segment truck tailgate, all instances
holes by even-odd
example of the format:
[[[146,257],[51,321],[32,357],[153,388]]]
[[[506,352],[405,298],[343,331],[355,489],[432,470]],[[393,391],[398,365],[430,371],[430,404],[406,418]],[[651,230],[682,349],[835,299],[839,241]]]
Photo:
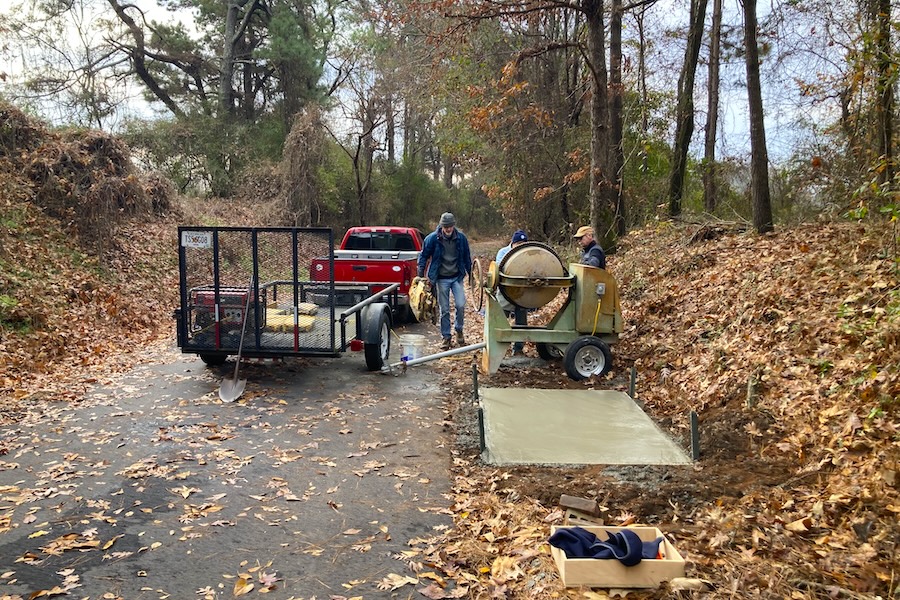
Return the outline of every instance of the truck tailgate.
[[[399,295],[408,295],[410,283],[416,273],[418,255],[418,251],[371,251],[339,250],[334,252],[334,269],[333,278],[336,283],[400,283]],[[327,276],[328,261],[324,259],[317,259],[314,263],[314,279]]]

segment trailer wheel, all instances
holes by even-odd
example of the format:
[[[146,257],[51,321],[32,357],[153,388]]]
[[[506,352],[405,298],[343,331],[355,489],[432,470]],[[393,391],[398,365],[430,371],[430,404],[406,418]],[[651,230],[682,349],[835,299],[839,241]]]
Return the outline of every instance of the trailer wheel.
[[[386,311],[379,311],[376,313],[369,312],[370,318],[374,318],[378,319],[378,330],[379,332],[377,341],[364,344],[364,350],[366,365],[368,370],[373,371],[381,370],[385,363],[388,359],[390,351],[390,323]]]
[[[612,366],[612,356],[608,345],[595,336],[583,336],[578,338],[567,347],[564,357],[564,365],[568,376],[576,382],[592,376],[601,376],[609,372]]]
[[[215,367],[222,366],[226,362],[227,356],[218,354],[200,354],[199,356],[202,361],[209,367]]]
[[[537,343],[536,347],[539,357],[548,362],[560,360],[563,356],[563,352],[555,345],[546,343]]]

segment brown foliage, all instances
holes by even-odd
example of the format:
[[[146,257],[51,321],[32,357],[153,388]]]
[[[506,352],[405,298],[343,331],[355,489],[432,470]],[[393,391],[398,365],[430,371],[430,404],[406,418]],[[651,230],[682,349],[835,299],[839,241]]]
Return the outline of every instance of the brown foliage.
[[[39,397],[58,380],[60,398],[70,398],[91,379],[87,374],[109,359],[109,354],[122,354],[152,333],[169,325],[177,271],[172,254],[159,249],[175,247],[173,223],[147,217],[167,214],[175,197],[171,184],[158,174],[144,176],[133,167],[128,150],[120,140],[99,131],[54,133],[10,105],[0,103],[0,334],[0,396],[8,401],[0,407],[0,422],[24,408],[20,400]]]
[[[14,162],[22,156],[35,149],[47,135],[46,127],[41,122],[26,115],[13,105],[0,102],[0,156],[11,158]]]
[[[318,109],[311,107],[296,116],[291,130],[284,144],[282,161],[276,165],[262,164],[246,172],[239,183],[235,196],[239,203],[257,206],[257,212],[265,215],[265,225],[303,226],[318,226],[321,218],[321,208],[318,203],[318,189],[317,170],[324,161],[325,137]]]
[[[663,225],[631,233],[608,262],[621,287],[626,331],[613,350],[616,371],[603,381],[567,381],[558,364],[540,368],[506,367],[481,383],[490,386],[628,390],[628,369],[638,369],[637,396],[649,414],[687,447],[689,411],[699,414],[701,460],[689,468],[520,467],[500,469],[457,458],[456,528],[419,549],[471,597],[543,598],[582,597],[582,592],[562,589],[545,554],[524,560],[561,517],[554,505],[563,493],[596,499],[604,508],[608,524],[635,520],[661,527],[688,559],[688,576],[712,581],[712,589],[692,596],[663,587],[634,597],[770,598],[887,597],[897,592],[897,542],[900,537],[900,451],[897,444],[900,416],[900,284],[891,248],[893,232],[885,224],[809,224],[761,236],[696,225]],[[447,383],[458,391],[461,409],[453,415],[461,433],[465,433],[470,391],[469,364],[446,363]],[[485,567],[508,558],[507,573],[523,572],[513,580],[498,581]],[[556,305],[529,319],[532,324],[553,314]],[[482,326],[476,316],[469,325],[472,338]],[[494,526],[496,515],[503,515],[501,533]]]
[[[122,219],[151,213],[162,214],[172,206],[174,187],[157,174],[146,178],[133,165],[128,147],[118,138],[104,132],[91,130],[51,131],[11,105],[0,103],[0,151],[7,160],[3,170],[13,176],[21,175],[27,181],[32,202],[72,231],[85,245],[101,255],[115,248],[114,240]]]

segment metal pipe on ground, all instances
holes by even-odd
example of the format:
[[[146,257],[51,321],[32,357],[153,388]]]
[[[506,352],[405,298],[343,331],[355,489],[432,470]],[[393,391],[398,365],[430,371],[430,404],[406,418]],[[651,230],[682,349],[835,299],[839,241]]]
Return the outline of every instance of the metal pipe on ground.
[[[469,345],[414,359],[407,361],[401,361],[391,364],[389,368],[404,368],[414,366],[435,360],[468,352],[484,349],[487,345],[483,342],[475,344]]]

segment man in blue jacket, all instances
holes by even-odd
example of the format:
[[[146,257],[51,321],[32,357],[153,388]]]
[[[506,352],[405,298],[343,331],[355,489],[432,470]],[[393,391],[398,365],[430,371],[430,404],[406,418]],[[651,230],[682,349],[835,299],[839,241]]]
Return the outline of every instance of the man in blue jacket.
[[[454,326],[457,344],[461,346],[466,345],[463,329],[466,299],[463,281],[470,272],[472,262],[468,240],[461,230],[456,229],[456,218],[452,213],[446,212],[441,217],[437,229],[425,237],[423,248],[418,261],[418,277],[425,276],[427,266],[427,278],[437,290],[437,296],[440,313],[440,327],[443,340],[442,349],[449,350],[452,346],[450,311],[450,295],[452,291],[455,308]]]

